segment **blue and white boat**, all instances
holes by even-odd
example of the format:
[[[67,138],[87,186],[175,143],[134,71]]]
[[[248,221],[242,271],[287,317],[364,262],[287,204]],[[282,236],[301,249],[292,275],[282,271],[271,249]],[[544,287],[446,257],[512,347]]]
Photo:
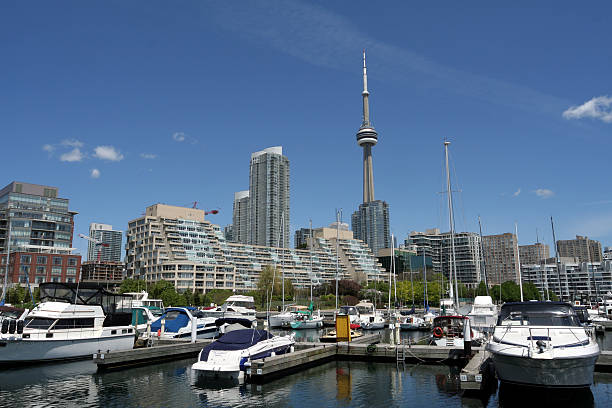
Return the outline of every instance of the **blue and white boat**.
[[[192,320],[195,316],[197,327],[197,338],[208,339],[216,337],[219,332],[215,317],[205,317],[203,313],[192,307],[171,307],[166,309],[160,318],[151,323],[151,331],[153,334],[157,333],[160,338],[174,339],[179,338],[190,338],[192,334]]]
[[[246,373],[250,368],[252,361],[272,356],[284,354],[294,351],[294,341],[293,336],[275,336],[264,330],[244,329],[228,332],[214,342],[204,347],[201,351],[197,362],[192,365],[192,370],[197,374],[198,378],[207,378],[243,381]]]

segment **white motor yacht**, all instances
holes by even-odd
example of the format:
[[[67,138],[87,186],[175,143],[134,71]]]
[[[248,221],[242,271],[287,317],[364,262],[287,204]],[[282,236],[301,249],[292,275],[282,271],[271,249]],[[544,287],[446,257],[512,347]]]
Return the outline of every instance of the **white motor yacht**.
[[[192,334],[192,319],[196,317],[197,332],[196,337],[201,339],[208,338],[213,338],[217,336],[219,332],[216,322],[218,318],[212,317],[206,317],[203,313],[192,307],[170,307],[165,310],[161,317],[151,323],[151,330],[153,334],[157,333],[158,337],[167,338],[190,338]]]
[[[192,365],[192,369],[200,379],[215,378],[243,381],[245,374],[249,373],[251,361],[295,351],[293,336],[274,336],[265,330],[245,329],[232,331],[222,336],[214,342],[204,347],[200,353],[197,362]]]
[[[256,321],[256,313],[254,299],[252,296],[237,295],[233,295],[228,297],[223,305],[203,310],[206,316],[220,318],[241,318],[248,319],[252,321]]]
[[[493,302],[491,296],[476,296],[471,310],[468,315],[472,328],[482,332],[489,332],[493,331],[497,321],[498,310],[496,305]]]
[[[360,324],[361,328],[367,330],[375,330],[384,329],[385,321],[383,315],[375,309],[374,304],[368,301],[361,300],[356,306],[360,316],[359,321],[356,323]]]
[[[120,351],[132,349],[135,341],[135,331],[131,323],[131,310],[119,307],[125,304],[125,296],[108,292],[98,286],[82,284],[77,288],[77,284],[43,283],[39,285],[41,302],[34,307],[24,320],[3,320],[0,332],[0,364],[34,363],[47,361],[91,357],[94,353]]]
[[[561,302],[516,302],[504,304],[500,311],[493,337],[486,347],[491,354],[499,380],[507,382],[552,387],[586,387],[592,385],[595,363],[600,353],[598,343],[586,333],[574,310],[569,304]]]

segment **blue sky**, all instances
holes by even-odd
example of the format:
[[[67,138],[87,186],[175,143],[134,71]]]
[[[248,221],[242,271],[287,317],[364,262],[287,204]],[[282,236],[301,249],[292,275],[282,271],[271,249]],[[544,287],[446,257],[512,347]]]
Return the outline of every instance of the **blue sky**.
[[[449,138],[454,176],[457,230],[478,231],[477,216],[482,216],[484,234],[510,232],[518,222],[520,244],[535,242],[537,228],[540,240],[551,243],[549,216],[554,216],[558,240],[582,234],[612,245],[612,194],[609,188],[612,106],[609,2],[516,2],[502,7],[490,2],[385,2],[385,9],[365,1],[288,1],[80,2],[6,1],[0,7],[0,40],[2,52],[0,71],[0,129],[4,154],[0,166],[5,185],[14,180],[57,186],[77,212],[75,234],[86,233],[90,222],[104,222],[124,230],[129,220],[139,217],[147,206],[158,202],[221,210],[208,219],[222,226],[231,222],[233,192],[247,189],[250,152],[281,144],[291,163],[291,229],[333,222],[335,208],[343,208],[345,222],[361,201],[362,152],[354,138],[361,121],[361,49],[367,48],[372,121],[379,133],[379,144],[373,148],[375,196],[390,203],[392,231],[402,240],[409,231],[437,227],[448,230],[443,194],[443,139]],[[84,250],[85,242],[75,237],[75,246]]]

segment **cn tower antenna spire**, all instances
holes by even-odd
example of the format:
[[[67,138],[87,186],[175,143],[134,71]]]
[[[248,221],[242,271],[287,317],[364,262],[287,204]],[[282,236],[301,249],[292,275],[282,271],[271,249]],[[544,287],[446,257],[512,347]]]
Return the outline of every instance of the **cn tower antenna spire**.
[[[364,167],[363,172],[363,202],[366,203],[374,201],[374,184],[373,179],[372,156],[371,148],[377,143],[377,133],[370,122],[369,111],[369,94],[367,86],[366,52],[364,48],[363,53],[363,89],[362,93],[363,105],[363,121],[357,133],[357,142],[360,147],[363,147],[363,163]]]

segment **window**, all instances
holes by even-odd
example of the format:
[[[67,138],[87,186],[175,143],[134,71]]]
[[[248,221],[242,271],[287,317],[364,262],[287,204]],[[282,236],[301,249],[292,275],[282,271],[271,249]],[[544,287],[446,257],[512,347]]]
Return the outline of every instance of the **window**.
[[[54,256],[53,259],[53,265],[62,265],[62,257],[58,257]]]
[[[61,275],[62,271],[62,269],[63,268],[54,266],[53,268],[52,266],[52,272],[51,270],[52,275]]]
[[[47,257],[45,256],[37,256],[37,264],[46,264],[47,262]]]
[[[77,264],[77,258],[68,258],[68,266],[76,266]]]
[[[43,276],[36,276],[35,281],[37,284],[44,283],[45,281],[45,277]]]
[[[86,328],[94,328],[94,318],[75,318],[73,319],[62,319],[58,320],[58,321],[54,327],[54,329],[63,329]]]
[[[46,266],[37,266],[36,269],[36,274],[39,275],[46,275]]]
[[[29,274],[30,270],[30,266],[28,265],[21,265],[20,268],[20,273],[27,274]]]
[[[66,274],[69,275],[76,275],[76,268],[67,267],[69,268],[66,269]]]
[[[22,264],[27,263],[27,264],[31,263],[31,256],[29,255],[21,255],[20,260],[20,261]]]
[[[26,318],[24,327],[25,327],[33,329],[48,329],[55,321],[55,319],[41,318]]]

